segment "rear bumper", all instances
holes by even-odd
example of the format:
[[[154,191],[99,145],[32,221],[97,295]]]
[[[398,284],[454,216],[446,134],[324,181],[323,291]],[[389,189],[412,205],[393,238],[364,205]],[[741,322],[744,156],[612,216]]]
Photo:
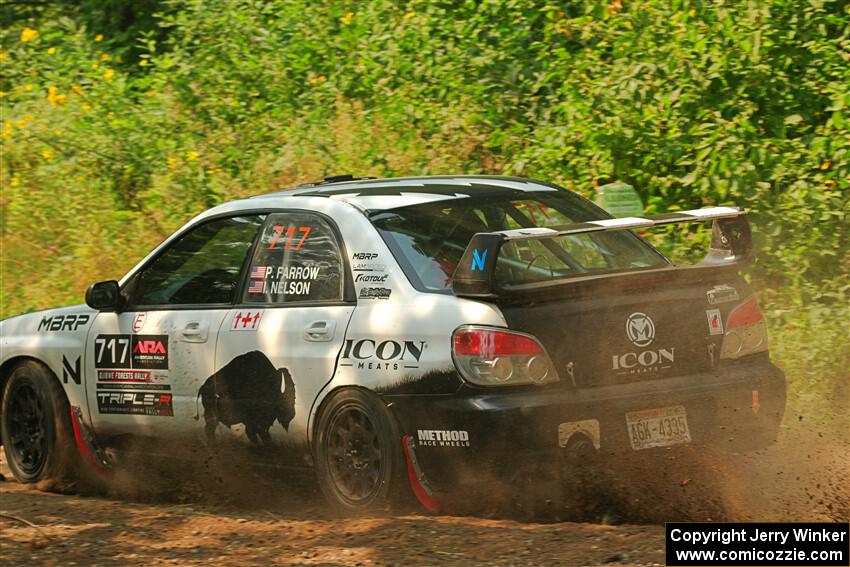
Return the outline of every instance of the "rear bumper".
[[[712,445],[734,451],[745,451],[763,448],[774,441],[785,410],[786,390],[784,373],[765,359],[726,366],[721,373],[698,374],[668,379],[572,390],[553,388],[505,391],[463,389],[453,396],[388,396],[386,401],[394,411],[403,432],[415,439],[415,451],[422,471],[436,491],[491,478],[508,478],[520,465],[558,463],[565,452],[563,446],[572,431],[589,434],[600,453],[616,459],[617,454],[632,453],[625,413],[674,406],[685,407],[692,445]],[[648,454],[659,449],[644,449],[638,452]]]

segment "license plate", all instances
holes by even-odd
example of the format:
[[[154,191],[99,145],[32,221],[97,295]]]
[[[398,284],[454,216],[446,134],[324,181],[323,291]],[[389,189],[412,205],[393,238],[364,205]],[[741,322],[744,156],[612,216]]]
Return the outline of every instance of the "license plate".
[[[684,406],[671,406],[667,407],[626,413],[626,419],[627,429],[632,449],[637,450],[674,445],[692,441],[691,440]]]

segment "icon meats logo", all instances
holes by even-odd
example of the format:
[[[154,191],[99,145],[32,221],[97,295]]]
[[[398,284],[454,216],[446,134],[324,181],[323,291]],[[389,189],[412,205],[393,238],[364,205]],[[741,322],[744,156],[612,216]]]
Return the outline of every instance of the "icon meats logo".
[[[372,370],[398,370],[399,368],[412,369],[418,368],[422,353],[427,347],[427,342],[408,340],[400,342],[391,339],[380,341],[369,339],[347,339],[344,345],[342,357],[346,362],[342,362],[339,366],[352,366],[359,369]]]
[[[636,312],[629,316],[626,323],[626,330],[629,340],[636,346],[641,347],[645,347],[653,342],[655,335],[655,329],[654,324],[651,319],[645,313]]]
[[[674,348],[667,348],[649,349],[638,352],[629,352],[617,355],[612,355],[612,369],[619,374],[633,374],[653,372],[672,367],[674,360]],[[630,342],[640,348],[648,347],[655,340],[655,325],[651,318],[644,313],[634,312],[626,319],[626,335]]]
[[[95,340],[95,368],[114,369],[141,369],[168,370],[168,335],[98,335]]]

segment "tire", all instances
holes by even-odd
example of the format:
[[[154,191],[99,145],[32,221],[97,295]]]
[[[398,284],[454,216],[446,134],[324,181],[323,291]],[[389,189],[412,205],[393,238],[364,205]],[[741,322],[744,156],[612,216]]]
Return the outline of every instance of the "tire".
[[[317,424],[317,433],[314,437],[314,451],[319,485],[326,499],[335,510],[345,515],[385,510],[398,501],[406,488],[406,468],[399,429],[394,419],[376,395],[359,389],[346,389],[332,395],[323,408]]]
[[[2,423],[2,442],[9,468],[19,482],[28,484],[41,483],[46,488],[54,490],[64,490],[75,484],[78,461],[70,414],[69,403],[57,379],[42,365],[32,360],[20,364],[14,368],[5,385],[0,412]]]

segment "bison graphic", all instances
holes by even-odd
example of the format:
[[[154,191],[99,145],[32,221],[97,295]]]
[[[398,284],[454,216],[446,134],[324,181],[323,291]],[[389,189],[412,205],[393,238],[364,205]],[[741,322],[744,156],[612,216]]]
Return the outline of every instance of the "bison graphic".
[[[295,386],[287,368],[275,368],[271,361],[260,351],[251,351],[236,357],[206,380],[198,393],[204,410],[205,430],[209,442],[214,444],[216,427],[220,423],[228,427],[238,423],[245,424],[247,438],[254,444],[268,444],[271,440],[269,430],[276,418],[288,432],[289,425],[295,414]],[[283,382],[285,390],[280,389]]]

